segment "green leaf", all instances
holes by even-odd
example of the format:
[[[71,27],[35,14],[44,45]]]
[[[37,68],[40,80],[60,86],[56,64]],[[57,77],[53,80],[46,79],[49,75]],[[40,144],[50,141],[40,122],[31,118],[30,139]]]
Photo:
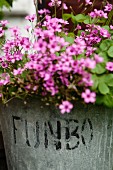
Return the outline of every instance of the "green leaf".
[[[5,0],[0,0],[0,8],[2,9],[4,6],[8,8],[10,7],[9,3]]]
[[[91,88],[92,90],[96,90],[98,86],[99,82],[97,75],[93,74],[92,77],[93,82],[93,86]]]
[[[109,50],[108,49],[110,46],[110,42],[112,41],[108,40],[106,40],[102,41],[102,43],[100,45],[100,49],[103,51]]]
[[[105,76],[104,74],[106,84],[111,87],[113,87],[113,74],[106,74]]]
[[[100,81],[103,82],[107,83],[108,82],[113,80],[113,74],[109,73],[110,74],[105,74],[101,76],[100,77]]]
[[[106,74],[102,75],[98,77],[97,77],[100,84],[105,83],[107,86],[112,87],[113,87],[113,74]],[[95,79],[94,80],[95,82]]]
[[[92,69],[92,73],[101,74],[105,72],[106,71],[105,66],[105,64],[103,63],[99,63],[99,65],[98,63],[94,69]]]
[[[0,67],[0,73],[1,75],[4,71],[4,69]]]
[[[85,15],[81,14],[77,14],[79,15],[73,16],[73,19],[78,22],[82,22],[86,19]]]
[[[99,105],[103,104],[107,106],[108,107],[113,107],[113,97],[109,94],[105,95],[97,95],[96,98],[96,104],[100,104]]]
[[[12,6],[13,0],[6,0],[9,4],[12,8]]]
[[[98,19],[97,22],[98,24],[103,23],[103,25],[106,21],[106,19],[104,18],[100,18],[102,19]]]
[[[78,30],[77,36],[80,36],[83,31],[84,30]]]
[[[90,23],[90,19],[85,19],[84,22],[84,24],[89,24]]]
[[[17,87],[13,87],[13,86],[9,88],[9,93],[12,97],[12,93],[15,93],[17,91]]]
[[[109,93],[109,89],[107,85],[105,83],[101,82],[100,81],[98,88],[100,92],[100,93],[105,95],[105,94]]]
[[[108,53],[107,51],[109,57],[112,57],[113,59],[113,46],[112,46],[108,49]]]
[[[90,22],[90,16],[86,15],[88,16],[85,16],[85,20],[83,21],[85,24],[89,24]]]
[[[77,24],[77,22],[74,15],[71,16],[71,20],[76,26]]]
[[[0,20],[2,20],[4,16],[3,11],[0,11]]]
[[[65,13],[64,15],[63,13],[63,19],[66,20],[70,19],[72,16],[72,14]]]
[[[109,95],[105,95],[104,98],[104,104],[108,107],[113,107],[113,96],[112,96],[108,94]]]
[[[107,25],[103,25],[105,26],[101,27],[109,31],[109,26]]]
[[[109,81],[113,80],[113,74],[111,72],[109,75],[108,73],[105,77],[106,81],[111,80]]]
[[[106,52],[101,52],[98,54],[101,58],[102,56],[104,60],[104,62],[108,62],[108,56]]]
[[[97,104],[101,105],[104,101],[104,96],[102,95],[97,95],[96,98],[96,104]]]
[[[106,25],[110,25],[110,24],[112,21],[113,14],[113,10],[111,10],[108,15],[107,22],[106,20]]]
[[[71,37],[75,37],[75,34],[72,32],[71,32],[67,34],[69,35],[67,36]]]
[[[74,42],[74,37],[70,37],[66,36],[64,37],[65,41],[66,41],[73,44]]]
[[[110,80],[107,84],[108,86],[113,87],[113,78],[111,82]]]
[[[27,70],[26,72],[24,71],[21,75],[22,78],[26,79],[26,78],[28,74]]]

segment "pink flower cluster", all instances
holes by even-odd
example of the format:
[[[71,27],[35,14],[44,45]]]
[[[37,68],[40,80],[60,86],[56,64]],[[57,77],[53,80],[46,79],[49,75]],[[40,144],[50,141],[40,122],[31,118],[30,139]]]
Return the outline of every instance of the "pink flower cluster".
[[[88,57],[92,55],[96,49],[95,46],[95,44],[100,43],[103,38],[110,38],[110,33],[108,32],[109,31],[103,28],[98,25],[92,25],[88,24],[87,26],[87,30],[86,28],[85,32],[82,32],[80,38],[85,41],[87,50],[86,51],[86,56]]]
[[[89,15],[93,18],[108,18],[108,16],[107,12],[109,12],[113,9],[113,5],[108,3],[106,4],[108,5],[104,6],[104,10],[100,10],[94,9],[94,11],[90,12],[90,14]]]
[[[59,0],[50,0],[52,1],[48,4],[50,7],[55,6],[59,7],[61,5],[61,1]]]
[[[0,86],[5,86],[9,89],[14,85],[18,94],[19,95],[23,94],[23,90],[27,94],[31,95],[32,94],[40,95],[48,99],[56,100],[56,104],[59,104],[59,108],[62,114],[66,112],[69,113],[73,107],[71,100],[75,100],[77,98],[83,98],[85,103],[94,103],[96,99],[96,93],[91,91],[90,88],[93,84],[91,74],[91,70],[95,68],[97,64],[103,62],[103,58],[95,53],[96,49],[94,45],[100,42],[102,38],[106,38],[110,36],[107,30],[98,26],[88,25],[86,31],[82,32],[80,36],[76,36],[73,43],[69,42],[65,39],[67,32],[61,29],[69,22],[62,20],[64,19],[53,18],[49,16],[48,11],[43,10],[38,12],[42,14],[46,13],[45,19],[42,23],[38,23],[36,27],[31,31],[33,38],[21,36],[20,30],[17,26],[10,29],[12,36],[11,40],[7,40],[3,47],[4,54],[0,58],[0,64],[1,68],[5,73],[0,74]],[[37,19],[35,15],[32,15],[25,18],[31,22],[33,22]],[[26,30],[30,33],[30,29],[28,26]],[[64,37],[60,36],[63,32]]]
[[[55,6],[58,7],[62,5],[62,8],[66,10],[68,9],[67,5],[63,2],[62,4],[62,1],[58,0],[51,0],[51,3],[50,1],[48,5],[51,7]]]
[[[0,23],[0,38],[4,36],[5,32],[4,29],[8,23],[8,21],[6,20],[1,20]]]
[[[92,18],[108,18],[107,13],[106,13],[102,10],[93,9],[95,10],[91,12],[90,15]]]

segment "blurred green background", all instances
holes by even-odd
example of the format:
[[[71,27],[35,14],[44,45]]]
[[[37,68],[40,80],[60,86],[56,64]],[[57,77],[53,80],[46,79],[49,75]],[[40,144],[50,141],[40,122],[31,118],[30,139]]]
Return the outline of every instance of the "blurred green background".
[[[11,8],[14,0],[1,0],[0,3],[0,19],[2,19],[4,15],[3,12],[3,8],[5,7],[9,9]]]

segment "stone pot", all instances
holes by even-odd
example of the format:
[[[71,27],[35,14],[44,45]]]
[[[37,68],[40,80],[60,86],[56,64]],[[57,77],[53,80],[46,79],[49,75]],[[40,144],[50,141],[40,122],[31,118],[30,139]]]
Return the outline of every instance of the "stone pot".
[[[6,153],[8,168],[10,170],[112,170],[113,168],[113,109],[109,109],[105,107],[101,106],[97,106],[91,105],[86,106],[80,103],[77,103],[71,113],[62,115],[60,113],[53,105],[48,106],[39,100],[34,98],[29,100],[25,106],[24,101],[16,99],[9,102],[7,106],[2,106],[1,113],[1,126],[3,133],[4,142]]]

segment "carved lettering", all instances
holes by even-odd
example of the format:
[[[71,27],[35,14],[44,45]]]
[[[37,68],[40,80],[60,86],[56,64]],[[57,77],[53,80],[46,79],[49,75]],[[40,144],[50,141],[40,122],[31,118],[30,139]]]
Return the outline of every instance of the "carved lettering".
[[[78,124],[79,123],[78,120],[70,119],[71,120],[66,120],[66,126],[67,124],[66,129],[66,135],[65,133],[66,141],[69,142],[71,140],[72,136],[77,138],[78,140],[76,144],[74,145],[76,146],[70,147],[69,143],[66,144],[66,149],[68,150],[72,150],[78,147],[78,146],[80,142],[79,141],[79,137],[80,139],[78,132],[77,132],[79,127]],[[75,123],[75,128],[71,133],[70,130],[70,123],[73,122]]]
[[[13,120],[13,128],[14,140],[15,145],[17,141],[16,135],[17,127],[16,129],[15,121],[19,120],[20,122],[21,118],[16,116],[12,116]]]
[[[54,139],[54,145],[56,146],[56,150],[62,149],[61,148],[61,141],[60,143],[61,135],[61,125],[60,121],[57,121],[57,131],[55,132],[54,133],[52,125],[50,121],[46,122],[45,123],[45,133],[44,131],[45,139],[45,148],[48,148],[48,128],[51,134]]]
[[[34,148],[38,148],[40,143],[39,138],[39,124],[37,120],[36,125],[36,143],[34,147]]]
[[[25,127],[26,139],[26,144],[29,146],[31,146],[28,138],[28,129],[27,120],[25,120]]]
[[[88,143],[90,143],[92,141],[93,137],[93,128],[92,123],[90,119],[85,119],[83,122],[82,129],[81,127],[81,132],[83,133],[85,129],[85,125],[88,124],[89,125],[89,129],[91,133],[90,135],[90,139]],[[85,138],[82,134],[81,136],[81,137],[83,145],[87,146],[86,145]]]
[[[56,150],[61,150],[63,145],[68,150],[73,150],[79,147],[80,143],[87,147],[89,143],[93,140],[93,126],[91,120],[88,118],[84,119],[82,123],[75,119],[70,119],[58,120],[55,122],[47,121],[43,122],[43,126],[40,127],[40,122],[38,121],[34,124],[35,128],[33,128],[27,120],[17,116],[12,116],[13,124],[13,131],[14,143],[16,144],[22,142],[21,145],[27,144],[27,146],[32,147],[36,149],[41,145],[45,147],[45,149],[46,149],[52,145],[54,146]],[[25,138],[18,138],[20,133],[16,133],[19,131],[18,130],[21,132],[22,129],[23,133],[24,135],[25,133]],[[19,129],[18,126],[17,125],[22,125],[22,127],[25,127],[25,130],[19,126]],[[44,141],[40,141],[41,139],[43,140],[44,138]],[[64,136],[65,138],[65,139],[63,138]],[[43,127],[45,128],[40,128]],[[86,132],[88,131],[89,133]]]

